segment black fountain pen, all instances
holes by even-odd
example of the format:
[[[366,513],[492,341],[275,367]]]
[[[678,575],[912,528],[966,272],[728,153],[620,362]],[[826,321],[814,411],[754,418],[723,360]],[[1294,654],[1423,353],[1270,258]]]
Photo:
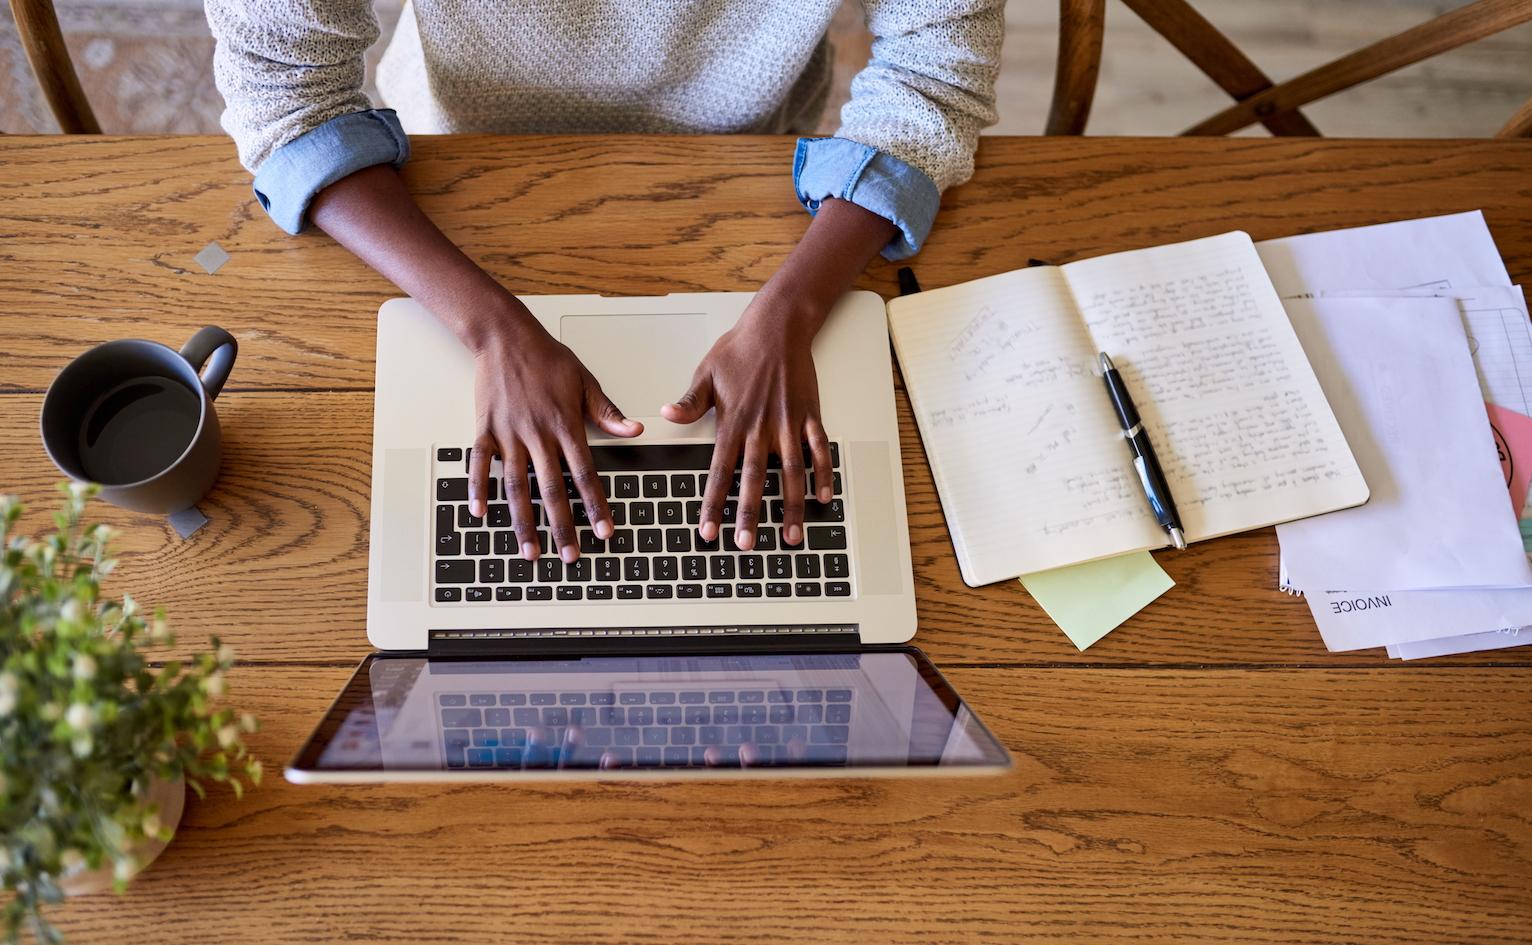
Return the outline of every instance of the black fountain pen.
[[[1108,355],[1102,351],[1100,359],[1106,385],[1121,425],[1134,457],[1133,462],[1155,514],[1158,524],[1166,529],[1175,548],[1184,550],[1187,546],[1173,499],[1159,462],[1122,378]]]

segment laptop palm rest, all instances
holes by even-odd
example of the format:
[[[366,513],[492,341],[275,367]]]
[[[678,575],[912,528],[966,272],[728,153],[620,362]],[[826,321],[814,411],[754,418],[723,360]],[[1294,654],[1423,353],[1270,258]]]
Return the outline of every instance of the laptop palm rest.
[[[643,422],[649,436],[712,438],[714,431],[712,414],[693,425],[674,425],[660,417],[660,406],[677,400],[689,389],[694,371],[713,343],[707,314],[678,313],[674,314],[570,315],[560,317],[560,338],[602,384],[603,391],[627,417]],[[588,424],[588,431],[595,440],[614,440]]]

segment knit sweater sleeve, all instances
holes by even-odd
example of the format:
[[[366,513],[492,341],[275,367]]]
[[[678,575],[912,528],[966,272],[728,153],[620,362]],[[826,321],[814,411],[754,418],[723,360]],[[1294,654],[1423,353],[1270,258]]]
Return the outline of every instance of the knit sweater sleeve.
[[[926,174],[940,191],[970,178],[979,131],[998,120],[994,92],[1004,31],[1004,0],[863,0],[867,26],[874,36],[871,61],[852,81],[850,102],[842,109],[842,125],[836,136],[868,145]]]

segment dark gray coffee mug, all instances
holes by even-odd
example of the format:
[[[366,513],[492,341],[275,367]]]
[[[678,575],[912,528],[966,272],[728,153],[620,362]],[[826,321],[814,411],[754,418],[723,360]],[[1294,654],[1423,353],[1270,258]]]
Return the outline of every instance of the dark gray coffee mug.
[[[115,506],[139,512],[173,513],[190,507],[210,491],[217,477],[221,456],[221,432],[213,402],[226,381],[237,355],[237,339],[219,327],[203,327],[177,352],[163,344],[137,339],[113,341],[92,348],[67,365],[50,386],[42,405],[41,424],[42,440],[51,459],[70,479],[101,484],[101,497]]]

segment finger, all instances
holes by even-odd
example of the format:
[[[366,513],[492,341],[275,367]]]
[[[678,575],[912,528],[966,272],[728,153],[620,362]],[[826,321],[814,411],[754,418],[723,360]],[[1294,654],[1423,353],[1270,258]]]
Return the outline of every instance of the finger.
[[[521,442],[506,434],[501,438],[510,444],[505,451],[509,456],[502,457],[504,474],[503,480],[505,495],[511,510],[513,526],[521,555],[525,560],[536,560],[540,551],[537,539],[537,518],[530,491],[527,472],[528,464],[527,453]]]
[[[480,517],[486,515],[489,472],[493,456],[501,452],[493,434],[486,428],[478,436],[471,451],[469,466],[469,510],[472,515]]]
[[[784,505],[782,540],[785,545],[799,545],[802,540],[802,525],[806,487],[801,443],[796,430],[789,435],[785,433],[779,445],[779,452],[782,462],[781,489]]]
[[[600,770],[615,770],[621,768],[621,763],[620,759],[615,752],[607,751],[602,754],[599,764]]]
[[[690,389],[675,403],[661,406],[661,413],[664,418],[674,423],[687,424],[695,422],[714,406],[714,393],[710,374],[703,374],[695,379]]]
[[[574,526],[557,452],[547,444],[538,444],[531,450],[533,464],[535,469],[543,502],[543,510],[549,524],[551,547],[565,563],[576,560],[579,554]]]
[[[586,415],[601,429],[612,436],[631,437],[640,435],[644,429],[642,423],[627,419],[611,400],[607,396],[593,377],[587,376],[585,390],[584,408]]]
[[[811,414],[804,419],[804,432],[810,448],[816,488],[816,499],[822,503],[829,503],[833,496],[833,470],[829,439],[818,417]]]
[[[736,514],[737,526],[734,541],[742,551],[752,550],[757,536],[761,497],[763,488],[768,451],[763,440],[753,437],[746,445],[741,473],[741,485]]]
[[[564,456],[577,490],[583,500],[587,516],[597,536],[604,540],[610,537],[613,531],[611,516],[604,491],[601,486],[599,475],[588,446],[582,438],[578,440],[569,440],[563,443]]]
[[[559,754],[558,769],[562,770],[569,766],[574,750],[582,745],[584,741],[584,732],[582,727],[572,723],[565,728],[563,743]]]
[[[740,766],[743,768],[758,764],[762,757],[762,753],[759,745],[754,742],[746,742],[740,745],[739,750]]]
[[[723,505],[727,501],[736,459],[740,454],[739,442],[730,431],[724,431],[715,441],[699,522],[699,532],[704,540],[713,542],[718,536],[722,520]]]

